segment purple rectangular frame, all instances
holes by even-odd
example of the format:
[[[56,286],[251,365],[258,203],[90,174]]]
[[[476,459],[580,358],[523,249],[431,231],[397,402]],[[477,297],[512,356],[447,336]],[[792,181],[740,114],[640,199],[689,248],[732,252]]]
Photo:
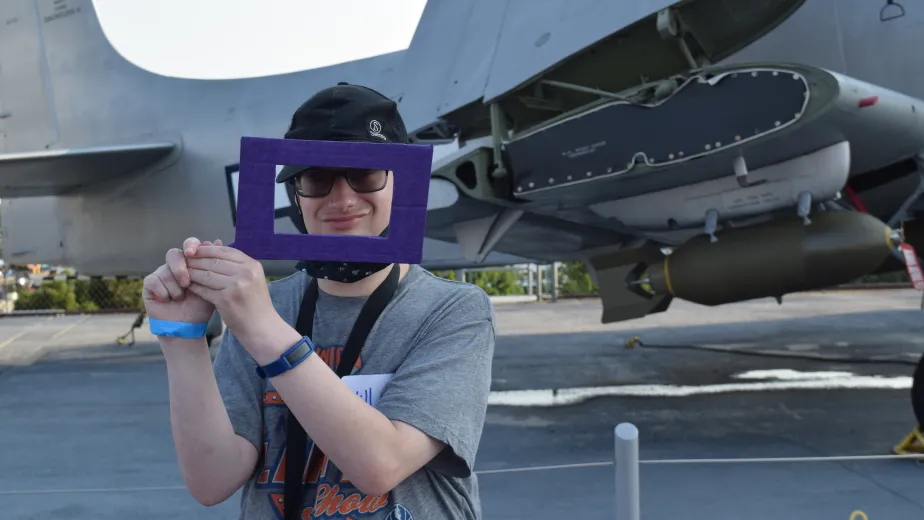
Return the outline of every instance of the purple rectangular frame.
[[[376,262],[420,264],[422,258],[433,149],[432,145],[388,143],[321,141],[249,137],[243,137],[241,141],[235,240],[231,245],[256,259]],[[336,235],[277,234],[274,229],[274,204],[276,165],[301,164],[319,166],[387,169],[394,174],[394,190],[388,237]]]

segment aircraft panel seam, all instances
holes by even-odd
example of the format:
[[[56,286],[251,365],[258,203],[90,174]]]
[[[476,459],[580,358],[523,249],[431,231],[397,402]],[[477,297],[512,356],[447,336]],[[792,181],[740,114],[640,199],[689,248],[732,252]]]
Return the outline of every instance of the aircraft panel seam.
[[[41,21],[41,15],[38,9],[37,0],[33,0],[32,5],[35,17],[36,31],[38,42],[39,52],[41,56],[43,88],[47,108],[54,130],[54,141],[44,144],[49,147],[59,142],[61,134],[60,124],[56,108],[54,86],[52,81],[51,70],[46,49],[45,36]]]
[[[500,44],[501,37],[503,33],[509,11],[510,1],[506,0],[504,6],[499,27],[500,27],[496,34],[489,67],[488,72],[485,76],[484,80],[484,84],[481,89],[481,99],[484,100],[485,92],[490,82],[491,74]]]
[[[838,0],[831,0],[833,11],[834,9],[833,17],[837,39],[838,53],[842,63],[841,64],[845,75],[849,75],[848,64],[844,47],[843,29],[842,28],[840,10],[838,7]]]

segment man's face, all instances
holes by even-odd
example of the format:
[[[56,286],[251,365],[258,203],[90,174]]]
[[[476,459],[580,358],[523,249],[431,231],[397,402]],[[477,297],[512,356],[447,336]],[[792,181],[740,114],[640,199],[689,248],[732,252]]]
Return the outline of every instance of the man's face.
[[[394,185],[393,175],[383,170],[363,170],[359,169],[323,167],[306,170],[295,179],[296,196],[306,229],[311,234],[331,234],[369,236],[378,236],[389,225]]]

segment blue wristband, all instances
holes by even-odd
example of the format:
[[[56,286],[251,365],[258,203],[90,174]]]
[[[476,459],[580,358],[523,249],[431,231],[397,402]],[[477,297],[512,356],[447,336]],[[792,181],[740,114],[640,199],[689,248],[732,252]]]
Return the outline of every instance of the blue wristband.
[[[151,333],[157,336],[184,338],[197,338],[204,337],[208,326],[208,322],[195,323],[171,321],[149,318],[149,322]]]
[[[263,378],[274,377],[294,368],[310,356],[314,352],[316,347],[307,336],[302,338],[290,348],[280,356],[280,358],[266,365],[257,367],[256,371],[259,377]]]

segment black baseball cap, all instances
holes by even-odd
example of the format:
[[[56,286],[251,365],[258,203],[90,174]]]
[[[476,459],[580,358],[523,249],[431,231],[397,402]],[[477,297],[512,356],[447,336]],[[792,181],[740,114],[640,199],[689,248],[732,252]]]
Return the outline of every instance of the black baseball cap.
[[[390,143],[409,143],[406,127],[398,111],[397,103],[380,93],[368,87],[341,82],[334,86],[319,91],[300,106],[293,115],[289,128],[284,137],[290,139]],[[283,183],[293,178],[300,172],[311,166],[305,165],[285,165],[277,176],[276,183]]]

